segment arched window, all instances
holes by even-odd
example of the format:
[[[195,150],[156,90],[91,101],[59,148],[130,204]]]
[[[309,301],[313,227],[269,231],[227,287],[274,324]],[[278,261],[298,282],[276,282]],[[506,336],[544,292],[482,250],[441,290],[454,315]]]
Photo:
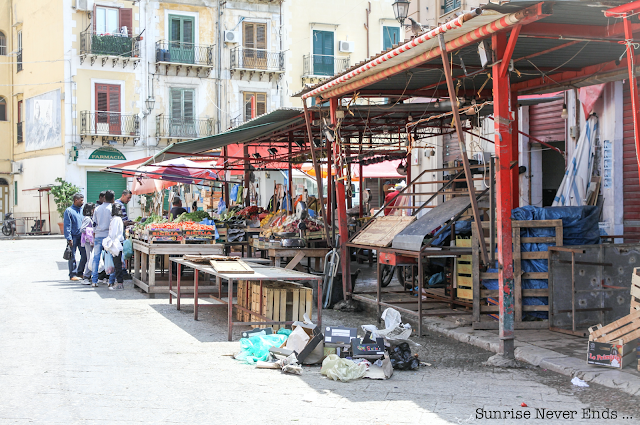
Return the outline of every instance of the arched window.
[[[0,98],[0,121],[7,121],[7,104],[5,99],[1,97]]]
[[[0,32],[0,55],[4,56],[5,55],[7,54],[6,49],[7,44],[6,41],[6,37],[4,33],[2,32]]]

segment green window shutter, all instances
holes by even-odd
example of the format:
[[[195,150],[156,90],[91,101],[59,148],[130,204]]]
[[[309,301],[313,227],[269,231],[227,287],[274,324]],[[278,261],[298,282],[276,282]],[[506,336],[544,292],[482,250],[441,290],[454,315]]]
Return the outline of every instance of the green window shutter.
[[[180,42],[182,37],[181,36],[181,21],[179,17],[171,17],[170,20],[171,21],[170,28],[170,40],[168,41],[176,42]]]
[[[170,15],[170,42],[190,43],[194,42],[194,17]]]
[[[18,205],[18,183],[16,180],[14,183],[14,206]]]
[[[127,180],[120,175],[104,172],[87,172],[87,193],[86,202],[94,203],[98,200],[100,191],[112,190],[118,199],[121,195],[123,190],[127,188]]]
[[[175,88],[170,90],[171,118],[175,120],[193,120],[195,116],[195,91],[191,89],[181,89]]]
[[[329,31],[317,31],[313,30],[313,75],[334,75],[334,33]]]
[[[194,26],[194,22],[193,18],[183,18],[182,21],[183,29],[182,34],[183,40],[181,40],[185,43],[193,43],[194,41],[194,32],[193,34]]]
[[[171,102],[170,100],[171,106],[171,120],[180,120],[183,118],[182,111],[182,89],[171,89]]]
[[[444,13],[448,13],[460,7],[460,0],[444,0],[444,6],[443,4]]]
[[[383,50],[386,50],[390,48],[394,45],[400,43],[400,28],[388,26],[383,26]]]
[[[182,104],[183,116],[185,120],[193,120],[194,118],[194,90],[182,90],[182,98],[183,96]]]

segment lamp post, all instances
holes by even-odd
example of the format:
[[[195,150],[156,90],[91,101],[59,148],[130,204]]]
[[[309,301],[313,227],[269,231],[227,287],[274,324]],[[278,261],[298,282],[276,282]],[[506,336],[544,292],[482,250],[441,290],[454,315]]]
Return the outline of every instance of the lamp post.
[[[155,100],[154,97],[149,96],[145,101],[146,113],[145,115],[149,115],[154,108],[155,104]]]
[[[410,0],[395,0],[393,4],[392,4],[394,12],[395,17],[401,25],[404,25],[404,22],[407,17],[410,3]]]

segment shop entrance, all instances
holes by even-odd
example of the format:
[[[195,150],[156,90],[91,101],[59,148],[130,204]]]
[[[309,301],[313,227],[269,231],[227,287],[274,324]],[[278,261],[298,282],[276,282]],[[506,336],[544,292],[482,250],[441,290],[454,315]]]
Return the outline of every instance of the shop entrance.
[[[95,203],[98,199],[100,191],[112,190],[117,198],[121,197],[122,191],[126,188],[127,180],[120,175],[106,172],[93,172],[89,171],[87,174],[87,195],[86,202]]]

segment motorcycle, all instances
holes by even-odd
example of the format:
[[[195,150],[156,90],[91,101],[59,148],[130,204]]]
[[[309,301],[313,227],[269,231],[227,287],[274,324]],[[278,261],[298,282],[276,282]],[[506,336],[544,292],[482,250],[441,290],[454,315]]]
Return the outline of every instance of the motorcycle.
[[[16,231],[16,219],[11,217],[13,213],[9,212],[5,214],[3,223],[2,230],[3,235],[8,236],[12,236]]]

